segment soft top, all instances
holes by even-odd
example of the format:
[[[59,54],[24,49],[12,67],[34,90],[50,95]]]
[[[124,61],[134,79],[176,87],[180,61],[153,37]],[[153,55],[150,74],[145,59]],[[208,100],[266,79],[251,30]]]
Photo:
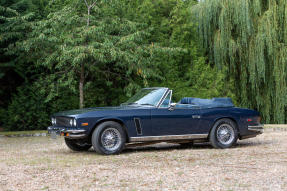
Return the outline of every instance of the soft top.
[[[185,97],[180,100],[179,104],[188,104],[200,106],[211,108],[214,107],[234,107],[234,105],[231,98],[217,98],[207,99],[195,98],[189,97]]]

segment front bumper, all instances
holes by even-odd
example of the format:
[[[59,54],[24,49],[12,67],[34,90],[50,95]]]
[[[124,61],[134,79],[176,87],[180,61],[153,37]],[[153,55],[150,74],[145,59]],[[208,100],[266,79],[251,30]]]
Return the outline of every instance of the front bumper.
[[[264,130],[263,126],[264,128],[264,126],[260,124],[261,125],[249,126],[248,125],[248,130],[254,132],[259,133],[257,134],[262,134]]]
[[[85,138],[87,136],[86,131],[87,130],[81,129],[68,129],[65,127],[60,127],[50,126],[47,128],[48,134],[55,134],[60,136],[64,136],[64,137],[77,139],[80,138]]]

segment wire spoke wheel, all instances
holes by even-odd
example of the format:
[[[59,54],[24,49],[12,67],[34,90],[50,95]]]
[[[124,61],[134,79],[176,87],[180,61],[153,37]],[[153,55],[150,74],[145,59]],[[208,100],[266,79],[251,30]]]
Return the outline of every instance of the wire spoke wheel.
[[[97,153],[102,154],[110,155],[119,153],[124,149],[126,141],[126,136],[125,132],[123,128],[119,123],[112,121],[107,121],[98,125],[94,131],[92,135],[91,141],[94,149]]]
[[[233,127],[231,125],[227,124],[223,124],[218,127],[216,135],[217,135],[217,139],[220,143],[224,145],[228,145],[228,144],[232,143],[235,137],[235,133]]]
[[[112,152],[113,151],[117,150],[120,146],[122,141],[121,139],[121,135],[119,131],[117,129],[113,128],[108,128],[104,130],[101,136],[101,143],[103,147],[107,150]]]

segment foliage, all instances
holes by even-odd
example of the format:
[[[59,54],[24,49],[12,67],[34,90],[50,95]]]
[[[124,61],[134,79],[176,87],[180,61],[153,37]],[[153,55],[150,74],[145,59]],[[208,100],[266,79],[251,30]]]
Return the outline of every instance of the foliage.
[[[220,68],[227,67],[227,76],[233,76],[237,96],[242,106],[254,108],[260,111],[263,115],[265,122],[282,123],[286,122],[287,97],[286,80],[287,48],[287,0],[255,0],[251,1],[241,0],[206,0],[201,2],[194,8],[199,24],[199,31],[203,44],[206,49],[206,53],[211,62],[216,64]]]
[[[215,66],[213,56],[202,49],[201,42],[198,36],[198,22],[192,18],[193,8],[199,3],[195,0],[87,0],[88,7],[84,0],[17,0],[7,1],[0,1],[0,81],[1,87],[0,98],[0,125],[7,130],[21,130],[44,129],[49,125],[49,117],[52,113],[64,110],[75,109],[82,106],[81,98],[86,107],[93,107],[111,105],[119,105],[141,88],[148,86],[165,86],[174,90],[174,101],[178,101],[182,96],[202,97],[206,98],[230,96],[237,102],[237,98],[234,93],[238,88],[231,86],[238,81],[235,75],[231,75],[229,66],[223,64],[220,70]]]
[[[184,48],[186,52],[179,52],[175,55],[158,58],[160,71],[162,71],[158,74],[163,76],[165,80],[153,82],[153,86],[165,86],[173,89],[174,101],[177,101],[183,97],[200,97],[204,98],[221,97],[232,97],[236,104],[236,98],[232,92],[233,90],[232,86],[230,86],[232,79],[225,79],[225,71],[220,71],[209,64],[200,52],[200,49],[197,32],[197,26],[195,22],[192,22],[191,13],[191,7],[195,5],[195,1],[171,1],[166,4],[173,4],[172,10],[169,7],[168,13],[165,19],[154,19],[157,20],[162,20],[169,27],[165,31],[169,37],[168,40],[162,41],[161,42],[170,46]],[[160,9],[161,5],[155,9]],[[160,0],[156,3],[162,2]],[[162,17],[161,15],[157,17]]]
[[[23,63],[16,55],[15,47],[15,43],[19,40],[23,39],[25,35],[25,31],[30,27],[27,21],[31,16],[31,14],[22,15],[17,11],[8,7],[4,7],[0,5],[0,77],[1,83],[0,81],[1,86],[0,95],[2,99],[9,99],[11,91],[15,90],[18,85],[19,87],[19,82],[16,80],[23,79],[27,79],[25,74],[27,67]],[[7,101],[5,104],[4,100],[0,100],[0,106],[7,106]]]
[[[36,130],[45,129],[50,123],[50,114],[64,110],[72,109],[77,107],[78,100],[77,95],[73,94],[65,89],[61,89],[61,95],[66,98],[62,100],[62,97],[54,97],[54,99],[49,102],[45,102],[46,97],[39,91],[37,86],[24,85],[18,88],[17,87],[17,92],[12,96],[12,100],[8,107],[5,111],[0,111],[0,117],[6,130],[14,131],[21,130]]]
[[[7,119],[3,121],[5,126],[7,130],[25,130],[42,129],[42,126],[48,124],[49,117],[47,112],[46,111],[46,106],[40,96],[37,95],[38,93],[29,88],[18,88],[17,92],[17,96],[15,95],[12,100],[12,101],[9,105],[7,111],[6,110]]]
[[[28,39],[21,44],[27,53],[34,55],[29,58],[35,61],[39,67],[45,67],[49,74],[38,82],[41,83],[42,91],[49,90],[46,102],[58,95],[56,91],[57,87],[68,87],[76,93],[76,87],[83,74],[87,83],[94,81],[94,75],[98,75],[103,72],[107,74],[106,78],[99,79],[104,83],[111,86],[114,82],[110,77],[117,74],[120,78],[128,79],[122,86],[128,89],[132,89],[139,86],[147,85],[147,79],[150,77],[156,77],[156,71],[152,60],[153,56],[162,52],[171,53],[177,50],[169,48],[162,48],[156,45],[148,44],[149,30],[145,24],[131,21],[108,12],[102,11],[103,8],[96,6],[90,16],[82,13],[83,11],[75,9],[69,6],[65,6],[64,8],[54,13],[48,15],[47,19],[33,23],[33,30]]]

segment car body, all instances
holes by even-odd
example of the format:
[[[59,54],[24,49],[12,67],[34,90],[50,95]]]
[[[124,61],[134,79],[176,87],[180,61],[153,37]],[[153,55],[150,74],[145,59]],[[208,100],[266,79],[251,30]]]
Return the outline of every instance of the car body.
[[[120,149],[115,151],[105,152],[105,148],[95,150],[103,154],[115,154],[120,152],[126,144],[141,143],[174,142],[174,143],[211,142],[215,141],[214,147],[221,148],[227,148],[231,146],[239,139],[251,138],[263,132],[263,125],[260,124],[260,113],[254,110],[235,107],[230,98],[215,98],[211,99],[189,98],[183,98],[177,103],[172,103],[172,90],[164,87],[156,87],[152,88],[144,88],[128,101],[116,107],[104,107],[90,108],[60,112],[52,115],[52,126],[48,127],[48,133],[57,133],[65,137],[67,145],[73,150],[86,150],[92,146],[95,148],[97,143],[99,147],[107,143],[111,143],[116,139],[120,139],[123,143]],[[227,144],[216,145],[221,136],[226,138],[232,136],[232,141]],[[109,127],[111,127],[104,134],[103,130]],[[107,127],[100,127],[103,123]],[[76,147],[73,147],[74,143],[78,143]],[[96,133],[99,126],[101,130]],[[112,137],[116,134],[118,138]],[[218,124],[223,124],[220,128]]]

